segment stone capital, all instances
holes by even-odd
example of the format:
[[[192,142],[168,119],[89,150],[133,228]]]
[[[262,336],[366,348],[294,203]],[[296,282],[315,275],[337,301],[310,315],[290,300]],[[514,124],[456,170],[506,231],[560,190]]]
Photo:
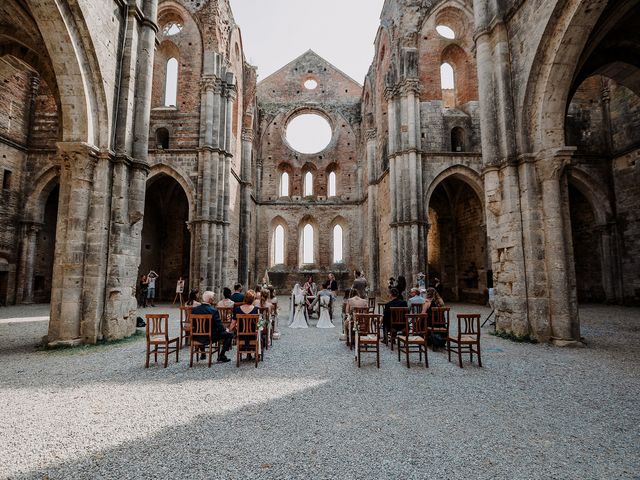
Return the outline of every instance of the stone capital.
[[[254,134],[253,129],[249,128],[242,128],[242,141],[252,142],[254,138]]]
[[[95,166],[97,162],[99,152],[97,148],[86,143],[80,142],[57,142],[58,151],[62,161],[62,171],[69,173],[72,179],[88,182],[92,182]]]
[[[376,140],[377,138],[377,130],[376,128],[366,129],[366,136],[367,140]]]
[[[576,147],[562,147],[564,148],[551,149],[540,152],[537,156],[536,169],[540,179],[542,182],[551,181],[558,181],[564,171],[565,167],[571,163],[572,157],[576,150]]]
[[[215,92],[217,84],[217,82],[215,78],[211,77],[205,77],[200,80],[200,85],[201,93],[205,93],[211,91]]]

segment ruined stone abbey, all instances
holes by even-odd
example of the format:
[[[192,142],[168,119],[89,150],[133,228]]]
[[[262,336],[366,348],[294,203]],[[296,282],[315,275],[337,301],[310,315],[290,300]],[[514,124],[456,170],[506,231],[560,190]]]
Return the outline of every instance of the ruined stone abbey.
[[[342,289],[350,287],[353,269],[363,269],[373,290],[385,296],[388,278],[404,275],[413,283],[419,271],[442,280],[446,301],[487,302],[487,288],[495,288],[497,329],[563,345],[580,341],[579,301],[640,304],[640,0],[386,0],[367,78],[353,79],[310,50],[264,79],[245,59],[241,35],[227,0],[4,0],[0,6],[0,304],[51,302],[49,343],[87,342],[124,337],[134,333],[138,276],[152,269],[159,273],[159,297],[171,301],[178,277],[185,277],[188,288],[219,290],[236,282],[252,286],[267,274],[276,288],[287,290],[306,273],[335,273]],[[285,135],[290,123],[307,114],[318,114],[331,128],[325,148],[307,153],[294,149]],[[177,87],[171,88],[167,77],[177,78]]]

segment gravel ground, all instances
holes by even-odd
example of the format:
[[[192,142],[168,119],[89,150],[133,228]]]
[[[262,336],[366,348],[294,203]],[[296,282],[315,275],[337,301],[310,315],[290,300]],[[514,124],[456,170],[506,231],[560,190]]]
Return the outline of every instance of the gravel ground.
[[[375,356],[364,357],[363,368],[357,369],[351,352],[338,339],[340,330],[292,330],[286,329],[257,369],[245,361],[238,370],[233,363],[189,368],[186,350],[164,370],[160,364],[144,370],[144,340],[139,338],[114,345],[45,352],[33,347],[47,330],[47,306],[0,308],[0,478],[82,479],[87,478],[354,478],[601,479],[640,478],[640,347],[640,309],[584,305],[580,312],[587,349],[565,349],[512,342],[487,335],[493,328],[483,329],[483,369],[466,363],[464,370],[447,361],[445,353],[429,351],[430,368],[426,371],[416,360],[409,370],[384,346],[381,351],[381,370],[375,369]],[[487,309],[453,304],[453,313],[480,311],[486,317]],[[170,311],[175,329],[178,311],[161,306],[146,312]]]

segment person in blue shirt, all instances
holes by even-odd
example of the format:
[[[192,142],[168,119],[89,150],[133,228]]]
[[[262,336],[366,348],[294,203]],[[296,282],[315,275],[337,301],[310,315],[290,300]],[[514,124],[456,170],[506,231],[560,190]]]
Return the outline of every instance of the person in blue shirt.
[[[215,294],[210,291],[205,291],[202,296],[202,304],[192,309],[192,314],[201,315],[212,315],[212,341],[221,341],[222,345],[218,357],[218,362],[228,362],[231,360],[226,356],[226,352],[230,349],[233,338],[233,333],[229,332],[224,326],[221,321],[219,313],[213,306]],[[210,338],[202,336],[194,336],[194,340],[207,345]]]

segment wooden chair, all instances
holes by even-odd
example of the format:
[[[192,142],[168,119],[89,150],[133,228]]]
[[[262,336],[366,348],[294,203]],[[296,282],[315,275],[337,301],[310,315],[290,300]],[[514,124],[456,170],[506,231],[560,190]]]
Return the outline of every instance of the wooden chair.
[[[409,353],[419,353],[419,360],[422,361],[422,354],[424,351],[425,361],[425,367],[429,368],[427,352],[426,330],[427,314],[418,313],[420,314],[409,314],[405,316],[405,326],[401,335],[397,335],[398,357],[399,362],[401,359],[401,350],[404,350],[406,357],[407,368],[410,368],[410,364]]]
[[[255,367],[257,368],[259,360],[260,350],[260,346],[258,326],[259,315],[251,315],[239,314],[236,316],[237,324],[237,367],[240,367],[241,355],[244,354],[253,354],[255,357]]]
[[[192,325],[190,336],[190,367],[193,367],[193,356],[196,355],[196,361],[199,361],[199,356],[201,352],[208,356],[208,367],[211,367],[213,352],[219,353],[219,343],[212,341],[212,334],[213,326],[212,315],[208,314],[190,314]],[[209,337],[208,345],[204,342],[194,339],[194,337]]]
[[[480,325],[480,314],[457,314],[458,330],[455,337],[448,335],[447,340],[448,360],[451,361],[451,352],[456,351],[458,355],[460,369],[463,368],[462,359],[462,353],[463,349],[468,349],[470,356],[470,361],[473,362],[473,353],[477,353],[478,359],[478,365],[482,368],[480,345],[480,336],[481,332]],[[477,349],[472,348],[476,345]],[[454,342],[454,346],[450,345]]]
[[[397,332],[405,327],[405,317],[409,312],[409,307],[390,307],[390,327],[389,332],[387,332],[388,337],[387,339],[390,344],[392,352],[395,344]]]
[[[180,348],[183,348],[183,345],[187,345],[189,340],[190,334],[191,325],[190,321],[189,316],[193,308],[192,306],[179,306],[180,314],[180,337],[179,344]],[[184,344],[182,343],[184,338]]]
[[[436,334],[441,335],[445,342],[449,335],[449,329],[450,321],[449,319],[450,307],[431,307],[431,318],[427,322],[427,339],[429,334],[434,335]],[[435,351],[435,343],[432,341],[432,350]]]
[[[413,314],[417,314],[421,313],[423,306],[422,304],[409,304],[410,312],[408,313]]]
[[[374,297],[369,297],[368,300],[368,306],[370,310],[370,313],[374,313],[376,305],[376,298]]]
[[[170,353],[176,352],[176,362],[179,362],[179,353],[180,347],[179,343],[180,337],[169,338],[168,331],[168,324],[169,314],[146,314],[146,359],[145,368],[149,368],[149,361],[151,354],[154,354],[156,364],[158,359],[158,353],[164,353],[165,358],[164,365],[165,369],[168,365],[168,357]]]
[[[349,346],[352,351],[355,344],[355,337],[354,333],[356,325],[356,316],[359,315],[373,313],[369,311],[369,307],[351,307],[350,321],[348,325],[347,340]]]
[[[269,348],[270,333],[271,327],[271,307],[259,307],[259,314],[260,318],[264,321],[264,328],[261,333],[261,344],[262,350]]]
[[[377,368],[380,368],[380,328],[379,326],[383,316],[371,313],[362,314],[355,314],[355,338],[358,366],[360,369],[361,363],[361,353],[376,353],[376,360]]]

